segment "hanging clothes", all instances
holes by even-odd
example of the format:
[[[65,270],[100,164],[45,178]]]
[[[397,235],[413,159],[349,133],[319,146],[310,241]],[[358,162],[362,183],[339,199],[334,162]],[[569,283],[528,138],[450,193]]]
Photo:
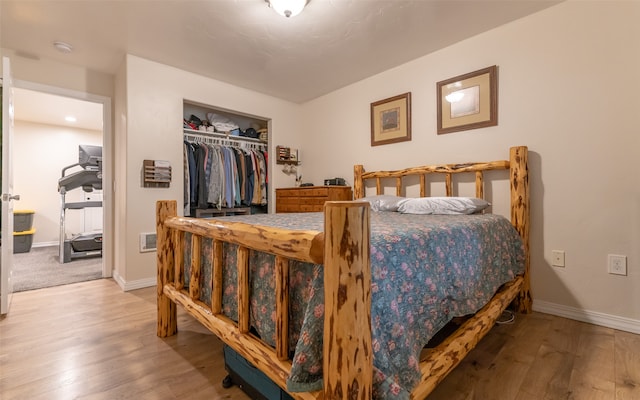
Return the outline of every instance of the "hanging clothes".
[[[184,191],[185,215],[191,215],[193,209],[219,208],[229,208],[256,205],[267,205],[267,163],[266,152],[262,144],[254,145],[250,148],[232,143],[230,139],[223,144],[212,141],[188,140],[184,142],[185,187]]]
[[[183,142],[183,165],[184,177],[183,175],[184,182],[183,197],[184,211],[184,215],[190,215],[189,208],[190,210],[190,177],[189,156],[188,147],[190,147],[189,142]]]

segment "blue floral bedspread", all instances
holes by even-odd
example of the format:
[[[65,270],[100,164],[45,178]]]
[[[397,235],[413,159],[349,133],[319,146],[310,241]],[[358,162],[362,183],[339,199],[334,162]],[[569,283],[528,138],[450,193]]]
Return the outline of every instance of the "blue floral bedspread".
[[[420,380],[419,363],[420,352],[432,336],[453,318],[474,313],[484,306],[500,286],[524,271],[524,247],[519,235],[506,218],[492,214],[462,215],[413,215],[390,212],[371,212],[372,324],[372,341],[374,353],[374,399],[408,399],[410,391]],[[322,266],[292,261],[290,267],[290,352],[293,366],[288,381],[288,391],[320,390],[322,386],[322,336],[324,312],[324,302]],[[250,255],[251,324],[256,333],[271,346],[275,344],[275,301],[274,256],[252,251]],[[289,229],[323,230],[323,213],[302,213],[298,214],[265,214],[224,218]],[[223,311],[229,317],[237,321],[236,245],[225,245]],[[210,240],[203,240],[202,253],[201,300],[210,304],[211,255],[212,245]],[[185,285],[189,284],[189,273],[187,267]],[[191,256],[188,248],[184,259]]]

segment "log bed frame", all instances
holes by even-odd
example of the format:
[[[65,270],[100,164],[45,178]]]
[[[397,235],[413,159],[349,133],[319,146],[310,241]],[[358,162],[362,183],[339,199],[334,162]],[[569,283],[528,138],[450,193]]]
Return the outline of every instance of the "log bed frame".
[[[176,303],[180,305],[224,342],[249,361],[285,390],[291,364],[288,355],[288,266],[291,259],[324,265],[325,308],[323,354],[323,391],[289,394],[296,399],[372,399],[373,361],[370,314],[371,290],[369,251],[369,204],[365,202],[326,202],[324,209],[324,232],[310,231],[293,231],[221,220],[211,220],[177,217],[177,201],[159,201],[156,206],[158,247],[157,256],[157,335],[163,338],[177,333]],[[525,273],[500,288],[491,301],[422,359],[420,363],[422,374],[421,382],[411,393],[411,399],[424,399],[436,386],[475,346],[490,329],[507,306],[512,302],[518,312],[531,312],[529,275],[529,196],[527,146],[511,147],[509,160],[475,163],[435,165],[385,172],[365,172],[361,164],[354,167],[354,195],[356,199],[364,197],[365,180],[375,180],[378,194],[382,193],[382,179],[396,178],[396,194],[401,195],[404,177],[416,175],[420,178],[420,195],[425,197],[427,176],[431,174],[444,174],[447,196],[452,196],[452,174],[475,173],[476,197],[483,198],[483,172],[491,170],[510,170],[511,221],[525,242]],[[271,347],[249,332],[249,253],[250,249],[274,254],[276,287],[276,346]],[[238,323],[222,315],[222,242],[228,242],[238,245]],[[192,245],[190,282],[199,282],[201,272],[201,238],[213,238],[212,305],[207,305],[199,300],[200,293],[197,284],[184,288],[184,246]],[[193,233],[191,243],[185,243],[185,232]]]

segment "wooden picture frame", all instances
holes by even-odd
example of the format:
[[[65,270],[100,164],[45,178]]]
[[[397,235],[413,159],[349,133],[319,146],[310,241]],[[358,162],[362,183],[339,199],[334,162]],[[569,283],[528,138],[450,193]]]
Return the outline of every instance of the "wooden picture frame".
[[[437,134],[442,134],[491,126],[496,126],[498,122],[498,111],[497,66],[490,67],[445,80],[437,83]]]
[[[411,140],[411,93],[408,92],[403,94],[375,102],[371,104],[371,146],[374,146]]]

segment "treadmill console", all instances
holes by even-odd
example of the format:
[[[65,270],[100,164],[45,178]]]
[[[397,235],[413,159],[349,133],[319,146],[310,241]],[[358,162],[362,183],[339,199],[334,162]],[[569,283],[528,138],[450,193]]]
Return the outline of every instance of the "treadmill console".
[[[87,167],[91,167],[89,169],[101,168],[102,160],[102,146],[86,145],[79,145],[79,160],[78,164],[83,168],[87,169]]]

